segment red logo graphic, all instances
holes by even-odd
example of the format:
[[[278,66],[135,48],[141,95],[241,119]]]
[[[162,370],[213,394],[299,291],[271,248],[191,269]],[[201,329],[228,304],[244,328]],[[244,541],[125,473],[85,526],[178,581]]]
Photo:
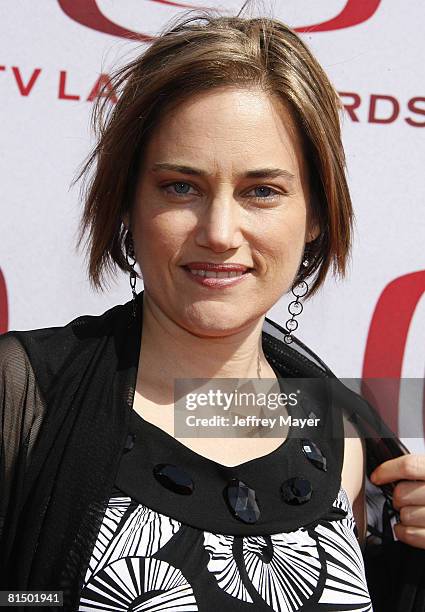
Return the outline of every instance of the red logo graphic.
[[[145,41],[154,40],[152,36],[127,29],[114,22],[104,15],[97,5],[96,0],[58,0],[59,6],[67,16],[84,26],[103,33],[117,36]],[[310,33],[337,30],[358,25],[366,21],[372,17],[379,7],[381,0],[348,0],[343,9],[334,18],[319,23],[298,27],[294,27],[294,31]],[[147,0],[159,4],[185,8],[200,8],[189,4],[167,0]]]
[[[399,396],[403,361],[409,328],[417,305],[425,291],[425,271],[418,271],[396,278],[386,286],[378,301],[373,314],[369,330],[364,357],[362,379],[383,379],[380,387],[380,380],[371,381],[372,390],[375,389],[373,404],[395,434],[398,430]],[[368,399],[368,390],[364,389],[364,396]],[[425,435],[425,418],[424,419],[424,437]],[[425,417],[425,406],[423,412]]]
[[[6,333],[8,330],[8,305],[6,283],[2,272],[0,268],[0,334]]]

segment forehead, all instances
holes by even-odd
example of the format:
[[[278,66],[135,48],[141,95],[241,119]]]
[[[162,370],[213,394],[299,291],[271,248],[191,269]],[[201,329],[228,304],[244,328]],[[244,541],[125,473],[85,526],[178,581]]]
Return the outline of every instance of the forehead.
[[[255,88],[223,87],[199,93],[174,107],[166,110],[150,136],[145,152],[145,159],[150,162],[161,161],[199,162],[199,160],[220,172],[234,169],[240,170],[245,166],[250,167],[271,165],[276,166],[280,165],[295,174],[299,174],[304,163],[300,137],[288,103]]]

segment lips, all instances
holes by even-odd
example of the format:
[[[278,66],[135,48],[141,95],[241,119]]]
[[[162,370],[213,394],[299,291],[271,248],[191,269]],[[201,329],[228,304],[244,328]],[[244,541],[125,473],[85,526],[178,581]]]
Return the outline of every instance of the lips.
[[[231,272],[244,273],[252,269],[252,268],[243,264],[235,263],[226,263],[218,264],[210,262],[191,262],[184,265],[185,268],[191,270],[220,273],[221,272]]]
[[[182,266],[182,268],[191,281],[196,283],[200,286],[207,290],[215,290],[228,289],[246,281],[251,275],[250,270],[244,266],[241,267],[246,271],[236,270],[232,270],[227,266],[225,271],[222,269],[218,271],[216,269],[210,270],[205,269],[205,265],[199,269],[195,269],[188,266]],[[217,265],[213,265],[213,268],[217,268]]]

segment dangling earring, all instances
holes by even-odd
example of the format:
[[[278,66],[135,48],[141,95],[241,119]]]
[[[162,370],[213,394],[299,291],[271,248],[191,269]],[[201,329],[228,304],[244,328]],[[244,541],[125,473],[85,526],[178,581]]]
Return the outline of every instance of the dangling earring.
[[[127,238],[125,242],[126,252],[125,254],[127,262],[132,269],[130,273],[130,284],[132,292],[133,298],[133,317],[136,318],[136,309],[137,301],[136,303],[137,294],[135,289],[137,280],[137,275],[134,268],[137,262],[135,255],[134,244],[132,236],[129,229],[127,233]],[[130,262],[129,258],[134,259]]]
[[[293,340],[291,335],[298,327],[298,321],[294,318],[301,314],[303,310],[303,305],[300,300],[301,297],[305,297],[309,288],[306,281],[302,281],[294,285],[291,290],[292,293],[296,299],[290,302],[288,306],[288,310],[292,317],[286,321],[286,328],[287,332],[284,337],[284,342],[288,344],[292,343]],[[302,267],[307,267],[310,263],[308,257],[305,257],[302,263]]]

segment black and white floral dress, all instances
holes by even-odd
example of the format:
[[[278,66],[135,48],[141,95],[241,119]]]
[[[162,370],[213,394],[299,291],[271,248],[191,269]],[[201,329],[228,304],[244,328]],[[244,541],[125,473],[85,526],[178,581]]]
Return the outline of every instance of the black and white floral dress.
[[[363,561],[350,501],[340,482],[344,451],[341,410],[331,402],[329,406],[315,404],[313,414],[321,418],[321,430],[301,433],[292,426],[285,441],[271,453],[232,467],[222,465],[198,454],[133,411],[127,447],[121,458],[114,488],[106,504],[103,519],[85,571],[78,611],[133,611],[268,612],[372,610]],[[293,417],[301,416],[302,403],[292,413]]]

